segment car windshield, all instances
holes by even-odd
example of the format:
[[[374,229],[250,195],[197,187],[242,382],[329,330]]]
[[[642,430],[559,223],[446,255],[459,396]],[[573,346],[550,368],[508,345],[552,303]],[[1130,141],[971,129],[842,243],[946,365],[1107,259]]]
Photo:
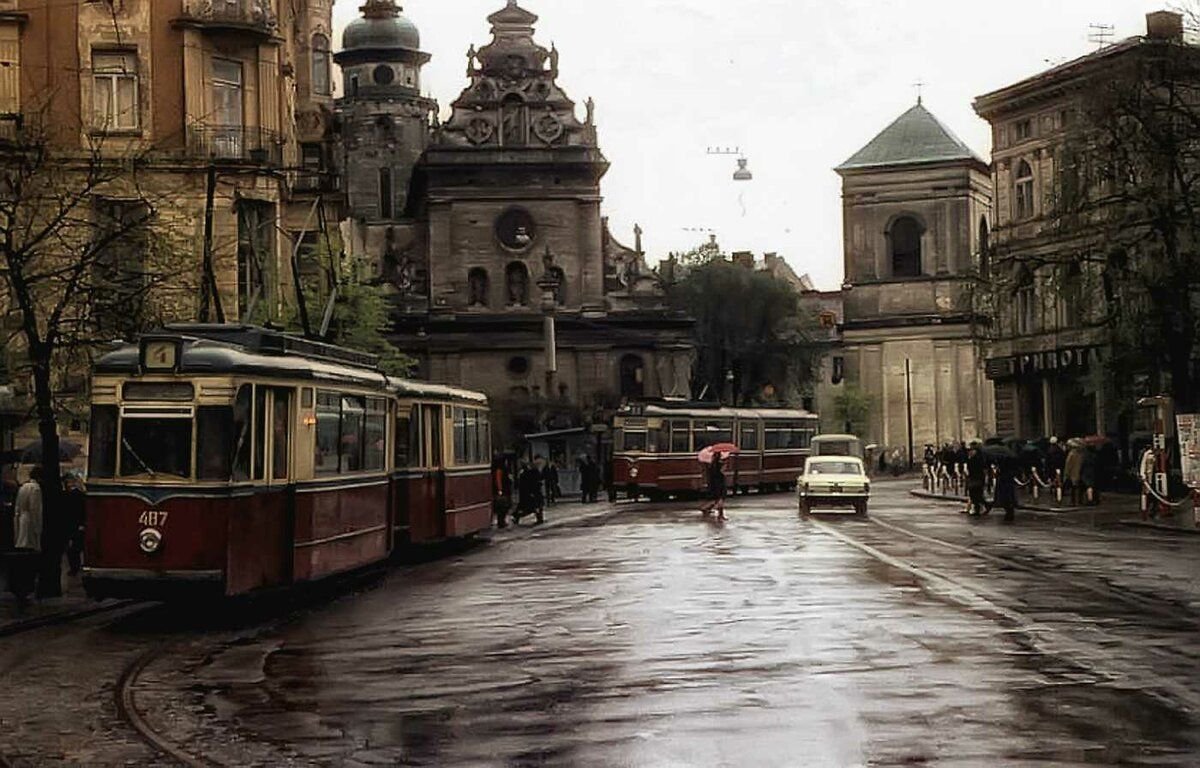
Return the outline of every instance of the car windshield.
[[[813,475],[859,475],[861,472],[857,463],[848,461],[810,461],[808,467],[808,474]]]
[[[191,473],[192,418],[124,418],[122,424],[120,475],[124,477],[139,476],[178,478],[189,478]]]

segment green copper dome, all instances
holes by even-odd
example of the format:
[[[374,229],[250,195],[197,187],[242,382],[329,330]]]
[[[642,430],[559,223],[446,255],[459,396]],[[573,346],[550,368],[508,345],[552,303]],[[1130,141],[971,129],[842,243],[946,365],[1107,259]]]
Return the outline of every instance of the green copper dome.
[[[415,24],[401,14],[401,8],[397,6],[393,0],[368,0],[361,9],[362,17],[349,24],[344,31],[342,41],[342,51],[358,49],[402,49],[416,51],[420,50],[420,33]]]

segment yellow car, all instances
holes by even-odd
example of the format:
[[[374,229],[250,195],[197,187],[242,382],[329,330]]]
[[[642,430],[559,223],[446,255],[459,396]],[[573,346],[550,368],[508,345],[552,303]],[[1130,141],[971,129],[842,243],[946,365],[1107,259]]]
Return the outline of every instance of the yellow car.
[[[802,514],[808,515],[814,507],[852,507],[857,514],[866,516],[870,494],[870,482],[861,459],[850,456],[815,456],[808,459],[804,471],[797,479],[799,509]]]

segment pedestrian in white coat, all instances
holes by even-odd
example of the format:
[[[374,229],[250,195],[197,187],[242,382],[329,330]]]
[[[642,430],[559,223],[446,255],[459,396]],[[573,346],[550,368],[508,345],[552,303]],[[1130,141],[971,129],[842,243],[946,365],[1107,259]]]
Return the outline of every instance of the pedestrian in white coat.
[[[34,591],[42,547],[43,511],[41,480],[41,468],[36,466],[31,469],[29,479],[19,489],[14,506],[14,548],[21,551],[19,556],[11,561],[9,572],[9,589],[17,599],[20,608],[28,602],[28,595]]]

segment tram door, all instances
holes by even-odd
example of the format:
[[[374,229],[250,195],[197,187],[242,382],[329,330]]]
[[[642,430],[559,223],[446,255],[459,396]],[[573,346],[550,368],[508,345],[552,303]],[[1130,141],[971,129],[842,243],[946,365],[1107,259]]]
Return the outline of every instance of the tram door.
[[[428,458],[426,465],[429,471],[429,477],[432,507],[430,519],[433,532],[431,538],[438,539],[444,538],[446,534],[446,487],[444,444],[444,432],[445,428],[443,406],[439,405],[423,405],[422,423],[425,431],[425,440]]]
[[[293,574],[294,498],[291,485],[292,390],[258,385],[254,395],[253,474],[255,493],[238,506],[230,521],[229,589],[236,592],[290,583]]]

